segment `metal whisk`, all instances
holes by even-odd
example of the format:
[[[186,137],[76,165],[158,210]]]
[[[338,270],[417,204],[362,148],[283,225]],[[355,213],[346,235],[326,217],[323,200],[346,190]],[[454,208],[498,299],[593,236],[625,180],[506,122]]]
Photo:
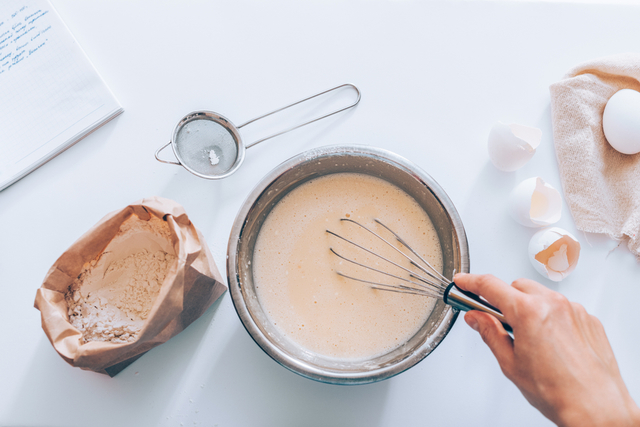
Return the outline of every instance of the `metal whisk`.
[[[341,276],[351,280],[367,284],[374,289],[385,291],[426,296],[442,299],[445,303],[460,311],[478,310],[485,312],[497,318],[508,332],[512,332],[512,328],[507,323],[502,313],[496,308],[475,294],[459,289],[453,281],[448,279],[408,245],[406,241],[379,220],[373,220],[388,231],[405,247],[412,253],[415,258],[411,257],[371,229],[354,220],[342,217],[341,221],[352,223],[362,228],[376,237],[409,261],[413,269],[407,268],[332,231],[325,230],[330,234],[408,273],[408,277],[404,277],[363,264],[340,254],[330,247],[330,251],[340,258],[350,263],[400,281],[393,284],[389,284],[357,278],[338,271],[336,273]]]

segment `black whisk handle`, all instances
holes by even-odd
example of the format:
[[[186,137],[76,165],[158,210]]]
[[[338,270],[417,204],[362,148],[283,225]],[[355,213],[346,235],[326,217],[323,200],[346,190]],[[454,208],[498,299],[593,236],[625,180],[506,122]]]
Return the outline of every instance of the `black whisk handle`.
[[[444,302],[449,305],[461,311],[478,310],[489,314],[495,317],[500,321],[507,332],[512,333],[513,331],[510,325],[506,321],[501,311],[484,300],[477,295],[459,288],[453,282],[449,284],[444,293]]]

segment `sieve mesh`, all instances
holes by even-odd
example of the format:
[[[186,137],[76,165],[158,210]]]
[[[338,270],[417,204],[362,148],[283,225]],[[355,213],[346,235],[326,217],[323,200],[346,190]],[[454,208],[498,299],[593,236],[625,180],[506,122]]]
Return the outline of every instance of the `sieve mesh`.
[[[214,176],[223,174],[230,170],[235,163],[238,155],[238,142],[228,128],[210,118],[200,117],[184,124],[178,131],[174,142],[177,154],[183,165],[203,175]]]

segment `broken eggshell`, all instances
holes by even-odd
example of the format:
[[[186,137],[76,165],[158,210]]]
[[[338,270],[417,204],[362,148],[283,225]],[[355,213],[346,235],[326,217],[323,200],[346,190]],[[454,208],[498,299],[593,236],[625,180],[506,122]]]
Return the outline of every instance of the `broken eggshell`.
[[[529,227],[542,227],[550,225],[558,221],[561,217],[562,203],[562,199],[560,193],[554,188],[539,177],[533,177],[522,182],[514,188],[509,197],[509,211],[514,220],[523,225]]]
[[[542,133],[540,129],[517,124],[506,124],[498,121],[491,129],[488,140],[488,148],[489,156],[493,164],[499,169],[506,172],[512,172],[522,167],[531,159],[540,143]]]
[[[540,274],[549,279],[556,282],[563,280],[576,268],[580,252],[580,245],[576,238],[566,231],[556,227],[539,231],[531,238],[528,249],[529,254],[529,258],[533,266]]]

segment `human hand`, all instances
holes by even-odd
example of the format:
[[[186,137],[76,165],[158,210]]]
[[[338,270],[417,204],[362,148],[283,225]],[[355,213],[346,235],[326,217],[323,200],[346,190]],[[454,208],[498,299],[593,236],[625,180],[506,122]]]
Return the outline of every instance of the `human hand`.
[[[640,410],[629,394],[620,374],[618,366],[602,325],[597,318],[587,313],[583,306],[569,301],[562,295],[528,279],[518,279],[510,285],[490,275],[457,274],[454,279],[456,286],[481,296],[500,310],[513,330],[513,339],[504,329],[500,322],[491,315],[477,311],[466,312],[465,320],[474,330],[478,331],[495,356],[505,376],[517,386],[528,401],[554,423],[563,426],[640,426]]]

